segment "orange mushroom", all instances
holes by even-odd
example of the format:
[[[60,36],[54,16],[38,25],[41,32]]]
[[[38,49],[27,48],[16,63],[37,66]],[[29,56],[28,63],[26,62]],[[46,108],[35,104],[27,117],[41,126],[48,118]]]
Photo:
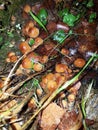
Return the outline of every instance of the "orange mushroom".
[[[80,68],[82,68],[86,63],[86,61],[82,58],[77,58],[74,62],[74,66]]]
[[[57,71],[55,72],[61,73],[66,72],[64,71],[68,70],[68,66],[64,64],[60,63],[61,64],[56,64],[55,70]]]
[[[52,80],[50,80],[49,82],[48,80],[47,86],[48,90],[52,92],[55,90],[56,90],[56,89],[58,86],[56,81]]]
[[[0,80],[0,89],[2,89],[4,84],[4,81]]]
[[[75,101],[76,96],[73,94],[69,94],[68,97],[67,97],[69,102],[71,102]]]
[[[28,33],[29,29],[34,27],[34,22],[30,20],[30,21],[27,22],[23,28],[22,31],[24,35],[28,35]]]
[[[10,62],[16,62],[17,60],[17,56],[16,55],[12,55],[10,58]]]
[[[35,71],[41,71],[43,69],[43,65],[39,63],[34,63],[33,68]]]
[[[42,90],[39,88],[37,88],[36,92],[38,96],[41,96],[42,94]]]
[[[34,59],[36,62],[41,61],[41,56],[40,56],[36,53],[34,52],[32,52],[27,55],[27,56],[30,60]]]
[[[29,101],[28,106],[29,108],[33,108],[36,107],[36,102],[34,98],[33,98]]]
[[[11,52],[13,51],[9,52],[7,55],[9,59],[11,56],[15,56],[15,52]]]
[[[27,57],[23,59],[22,64],[23,68],[28,69],[34,68],[33,67],[33,65],[31,60]]]
[[[23,12],[29,13],[31,9],[30,5],[26,4],[23,9],[25,11]]]
[[[48,61],[48,56],[44,55],[41,59],[41,63],[47,63]]]
[[[28,32],[28,36],[32,38],[34,38],[38,37],[39,33],[39,29],[36,27],[33,27],[29,28]]]
[[[43,44],[43,39],[41,37],[37,37],[35,40],[33,46],[32,44],[32,49],[35,49],[42,44]]]
[[[19,45],[19,48],[20,50],[23,54],[28,52],[32,49],[31,48],[25,40],[23,43],[22,41]]]
[[[69,54],[69,50],[64,48],[62,48],[61,53],[64,55],[68,55]]]

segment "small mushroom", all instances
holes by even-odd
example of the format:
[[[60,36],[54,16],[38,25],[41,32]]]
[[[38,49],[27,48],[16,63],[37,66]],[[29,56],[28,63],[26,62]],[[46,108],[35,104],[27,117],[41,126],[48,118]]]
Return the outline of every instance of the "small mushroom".
[[[61,64],[56,64],[55,71],[59,73],[68,72],[68,66],[64,64],[60,63]]]
[[[43,39],[39,37],[38,36],[35,40],[34,44],[32,45],[32,49],[35,49],[42,44],[43,44]]]
[[[20,50],[23,54],[28,52],[32,49],[31,48],[25,40],[23,43],[22,41],[19,45],[19,48]]]
[[[77,58],[74,62],[74,66],[80,68],[82,68],[86,63],[86,61],[82,58]]]
[[[30,21],[28,21],[25,25],[22,30],[23,34],[28,36],[28,33],[29,29],[34,27],[34,23],[31,19]]]
[[[30,5],[26,4],[23,9],[25,11],[23,12],[29,13],[31,9]]]
[[[36,27],[33,27],[29,28],[28,32],[28,36],[32,38],[34,38],[38,37],[39,33],[39,29]]]
[[[58,86],[56,81],[52,80],[50,80],[49,82],[48,80],[47,87],[50,92],[53,92],[55,89],[56,91],[56,89]]]
[[[34,68],[33,67],[33,65],[31,61],[28,57],[27,57],[23,59],[22,64],[23,68],[28,69]]]
[[[64,55],[68,55],[70,53],[68,49],[62,48],[61,53]]]
[[[36,71],[41,71],[43,69],[43,65],[39,63],[35,63],[33,66],[33,69]]]
[[[11,56],[15,56],[15,52],[11,52],[13,51],[9,52],[7,55],[9,59]]]
[[[10,58],[10,62],[16,62],[17,60],[17,56],[16,55],[12,55]]]

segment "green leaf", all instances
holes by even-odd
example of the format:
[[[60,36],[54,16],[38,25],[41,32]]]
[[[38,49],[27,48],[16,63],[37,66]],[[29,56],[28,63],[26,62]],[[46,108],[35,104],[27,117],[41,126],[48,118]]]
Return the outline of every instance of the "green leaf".
[[[47,32],[47,30],[43,23],[41,22],[39,18],[30,11],[29,13],[36,22]]]
[[[72,15],[74,14],[68,13],[70,14],[64,15],[63,19],[64,20],[62,21],[70,26],[74,26],[74,25],[77,20],[77,16]]]
[[[48,14],[46,10],[44,9],[40,9],[39,14],[38,12],[37,16],[44,25],[48,24],[47,23],[47,18]]]
[[[40,15],[44,15],[46,18],[48,15],[47,10],[43,8],[41,9],[40,10],[38,14]]]
[[[98,54],[97,55],[96,53],[95,58],[98,59]]]
[[[33,45],[35,41],[33,40],[35,39],[30,39],[29,44],[31,47]]]
[[[53,36],[53,40],[59,42],[57,43],[62,43],[62,41],[65,37],[66,35],[64,31],[65,30],[58,30]]]

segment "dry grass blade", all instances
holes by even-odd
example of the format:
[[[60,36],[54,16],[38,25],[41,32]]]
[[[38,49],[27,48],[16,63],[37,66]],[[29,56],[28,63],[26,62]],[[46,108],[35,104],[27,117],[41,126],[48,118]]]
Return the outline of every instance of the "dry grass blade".
[[[29,93],[26,97],[21,103],[17,104],[13,107],[1,113],[0,114],[0,120],[10,118],[14,116],[20,112],[25,105],[30,99],[32,96],[32,91],[30,92]]]

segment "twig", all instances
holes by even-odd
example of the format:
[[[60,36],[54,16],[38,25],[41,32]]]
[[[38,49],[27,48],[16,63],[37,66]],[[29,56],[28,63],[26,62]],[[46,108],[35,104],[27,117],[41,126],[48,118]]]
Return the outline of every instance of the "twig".
[[[7,85],[9,80],[11,76],[15,70],[15,68],[16,68],[18,64],[24,56],[24,55],[20,57],[15,64],[11,70],[7,78],[4,83],[4,86],[2,90],[4,93],[5,91],[6,90],[8,86]]]

